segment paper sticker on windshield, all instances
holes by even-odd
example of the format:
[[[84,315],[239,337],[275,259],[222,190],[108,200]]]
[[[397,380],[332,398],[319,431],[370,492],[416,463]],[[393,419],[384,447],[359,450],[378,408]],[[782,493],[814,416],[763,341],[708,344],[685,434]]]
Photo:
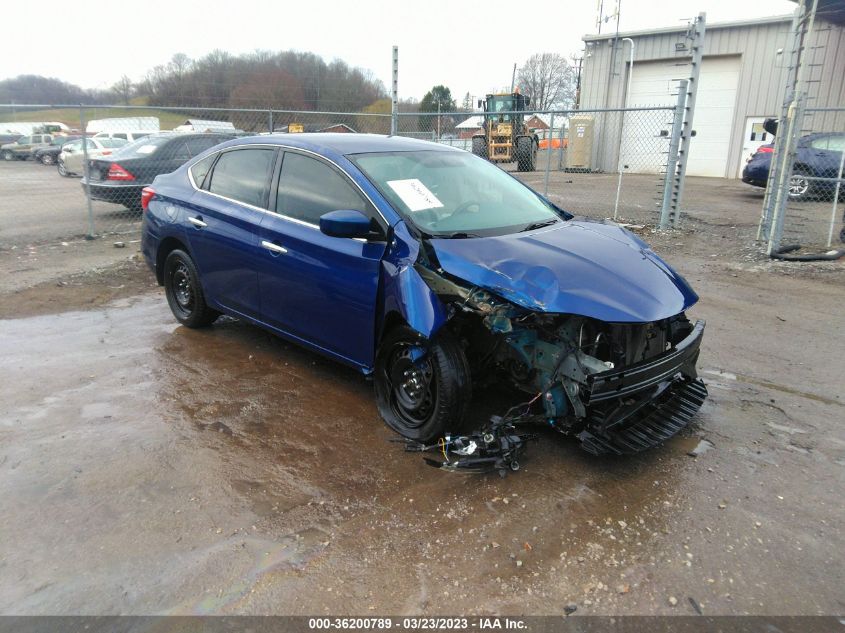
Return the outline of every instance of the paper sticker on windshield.
[[[443,205],[433,193],[418,179],[390,180],[387,183],[401,199],[411,212],[443,207]]]
[[[135,150],[136,153],[141,154],[151,154],[157,149],[157,145],[144,145]]]

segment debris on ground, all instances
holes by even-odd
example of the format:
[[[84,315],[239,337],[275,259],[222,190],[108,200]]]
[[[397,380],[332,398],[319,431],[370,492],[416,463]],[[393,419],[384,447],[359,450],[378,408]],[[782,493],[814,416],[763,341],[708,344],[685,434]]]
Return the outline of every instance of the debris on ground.
[[[691,450],[686,454],[692,457],[698,457],[713,448],[714,448],[714,444],[708,440],[702,438],[698,444]]]

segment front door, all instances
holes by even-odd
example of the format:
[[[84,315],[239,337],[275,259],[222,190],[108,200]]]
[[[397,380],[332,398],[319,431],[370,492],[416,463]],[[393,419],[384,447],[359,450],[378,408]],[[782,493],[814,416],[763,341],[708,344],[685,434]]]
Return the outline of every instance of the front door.
[[[275,213],[265,215],[260,228],[260,247],[264,250],[259,271],[259,287],[262,321],[286,333],[318,347],[361,367],[371,367],[373,360],[375,315],[378,293],[380,263],[386,246],[385,241],[330,237],[319,231],[319,217],[328,212],[343,209],[358,210],[375,219],[378,213],[347,176],[329,163],[315,157],[285,150],[275,198]]]
[[[763,145],[769,144],[774,142],[774,137],[763,129],[763,123],[767,117],[747,117],[746,122],[742,148],[740,155],[740,161],[737,178],[742,178],[742,172],[749,158]]]

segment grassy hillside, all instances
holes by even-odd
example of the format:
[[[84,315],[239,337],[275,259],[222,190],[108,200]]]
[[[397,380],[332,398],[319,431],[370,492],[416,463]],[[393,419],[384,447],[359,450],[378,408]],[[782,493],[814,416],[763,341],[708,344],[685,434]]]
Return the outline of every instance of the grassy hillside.
[[[168,112],[140,107],[136,108],[118,109],[87,107],[83,109],[86,120],[120,117],[159,117],[161,129],[171,129],[183,123],[188,117],[188,113]],[[12,121],[23,122],[58,121],[73,129],[78,129],[80,126],[79,109],[50,109],[30,111],[17,111],[13,113],[10,109],[4,108],[0,112],[0,122],[8,122]]]

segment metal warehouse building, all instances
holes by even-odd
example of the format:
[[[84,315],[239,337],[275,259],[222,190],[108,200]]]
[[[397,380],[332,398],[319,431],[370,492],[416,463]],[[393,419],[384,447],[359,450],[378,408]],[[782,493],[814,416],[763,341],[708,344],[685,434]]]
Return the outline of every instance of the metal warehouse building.
[[[692,127],[696,134],[691,141],[687,175],[737,178],[747,158],[763,143],[772,142],[762,129],[764,118],[780,116],[788,73],[789,53],[793,45],[792,15],[747,21],[706,25],[697,99]],[[686,26],[645,31],[584,36],[586,47],[581,86],[580,110],[613,108],[674,105],[677,93],[677,80],[690,77],[691,50]],[[845,27],[817,18],[816,26],[805,46],[809,92],[808,106],[815,108],[842,108],[845,104]],[[601,120],[596,119],[592,169],[613,172],[617,164],[618,133],[603,128]],[[628,113],[625,123],[625,138],[652,143],[668,130],[669,123]],[[814,120],[815,131],[845,130],[842,112]],[[634,41],[634,62],[627,101],[630,45],[623,37]],[[660,165],[638,164],[634,159],[631,171],[660,171]]]

